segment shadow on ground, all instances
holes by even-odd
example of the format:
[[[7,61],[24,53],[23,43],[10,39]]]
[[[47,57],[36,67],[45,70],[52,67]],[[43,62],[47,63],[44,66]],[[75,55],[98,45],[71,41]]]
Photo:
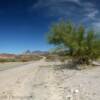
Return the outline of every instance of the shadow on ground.
[[[83,66],[76,63],[72,61],[67,61],[69,62],[64,62],[60,65],[55,65],[54,69],[57,70],[67,69],[74,70],[80,70],[85,69],[85,65]]]

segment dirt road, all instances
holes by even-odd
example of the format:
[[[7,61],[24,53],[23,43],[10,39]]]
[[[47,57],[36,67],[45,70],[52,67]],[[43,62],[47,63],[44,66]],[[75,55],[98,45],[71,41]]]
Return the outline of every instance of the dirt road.
[[[75,70],[66,69],[58,70],[53,67],[53,66],[58,64],[60,63],[52,62],[45,62],[45,59],[42,59],[42,60],[31,63],[26,65],[22,65],[21,67],[11,69],[3,71],[0,72],[0,100],[100,100],[100,69],[99,67],[94,69],[88,70],[79,71]]]

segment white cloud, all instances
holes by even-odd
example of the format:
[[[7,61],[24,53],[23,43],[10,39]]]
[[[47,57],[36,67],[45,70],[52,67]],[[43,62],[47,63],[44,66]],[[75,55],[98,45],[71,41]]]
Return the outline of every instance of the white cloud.
[[[38,0],[38,2],[34,5],[32,6],[35,7],[39,7],[50,6],[60,3],[67,2],[69,2],[78,3],[76,4],[80,3],[80,0],[48,0],[50,1],[46,0]]]
[[[85,2],[82,4],[84,8],[88,9],[89,8],[94,8],[95,6],[93,3],[89,2]]]
[[[85,17],[82,19],[82,22],[86,23],[91,22],[92,25],[92,23],[97,21],[99,16],[99,10],[93,2],[86,2],[83,4],[84,14],[83,16]]]
[[[48,0],[50,1],[46,0],[37,0],[39,1],[35,4],[34,4],[32,8],[34,9],[38,9],[45,8],[45,12],[47,15],[48,16],[60,16],[64,17],[70,15],[72,10],[74,10],[72,9],[76,7],[70,7],[66,4],[71,3],[73,3],[79,5],[80,5],[80,0]]]
[[[93,19],[95,20],[96,16],[99,12],[99,11],[95,9],[93,12],[89,12],[87,15],[88,18]]]
[[[84,3],[83,5],[85,13],[85,16],[88,18],[86,19],[95,20],[97,15],[98,15],[99,11],[95,6],[93,3],[87,2],[88,3]]]
[[[33,5],[33,9],[38,9],[45,8],[45,12],[44,13],[48,16],[58,16],[65,17],[67,16],[76,18],[75,17],[81,18],[79,20],[83,21],[87,21],[92,20],[90,21],[96,20],[97,15],[99,14],[99,10],[96,8],[95,4],[92,3],[94,2],[87,2],[89,1],[82,2],[82,0],[38,0],[38,1],[37,3]],[[72,2],[72,5],[71,6],[67,5],[70,3],[71,4]]]

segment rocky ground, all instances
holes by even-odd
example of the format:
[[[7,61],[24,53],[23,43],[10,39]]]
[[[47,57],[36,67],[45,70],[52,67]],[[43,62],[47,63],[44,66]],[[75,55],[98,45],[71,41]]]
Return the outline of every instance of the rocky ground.
[[[22,65],[19,67],[14,67],[16,68],[0,71],[0,100],[100,100],[100,66],[91,69],[79,70],[63,68],[59,68],[59,66],[56,66],[60,64],[59,62],[45,62],[44,58],[43,60],[32,62],[31,63],[26,65]]]

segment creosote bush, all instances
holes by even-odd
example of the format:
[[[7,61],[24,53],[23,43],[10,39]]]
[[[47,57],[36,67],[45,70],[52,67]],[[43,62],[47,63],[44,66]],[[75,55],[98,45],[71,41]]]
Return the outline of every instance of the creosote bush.
[[[53,25],[48,33],[49,33],[48,40],[50,44],[53,44],[58,46],[59,47],[63,45],[63,49],[66,49],[67,47],[67,52],[69,52],[69,56],[71,56],[74,61],[78,64],[88,64],[91,62],[89,61],[97,58],[100,57],[100,37],[97,38],[95,32],[92,30],[88,30],[82,25],[74,25],[74,24],[70,22],[60,21],[60,22]]]

